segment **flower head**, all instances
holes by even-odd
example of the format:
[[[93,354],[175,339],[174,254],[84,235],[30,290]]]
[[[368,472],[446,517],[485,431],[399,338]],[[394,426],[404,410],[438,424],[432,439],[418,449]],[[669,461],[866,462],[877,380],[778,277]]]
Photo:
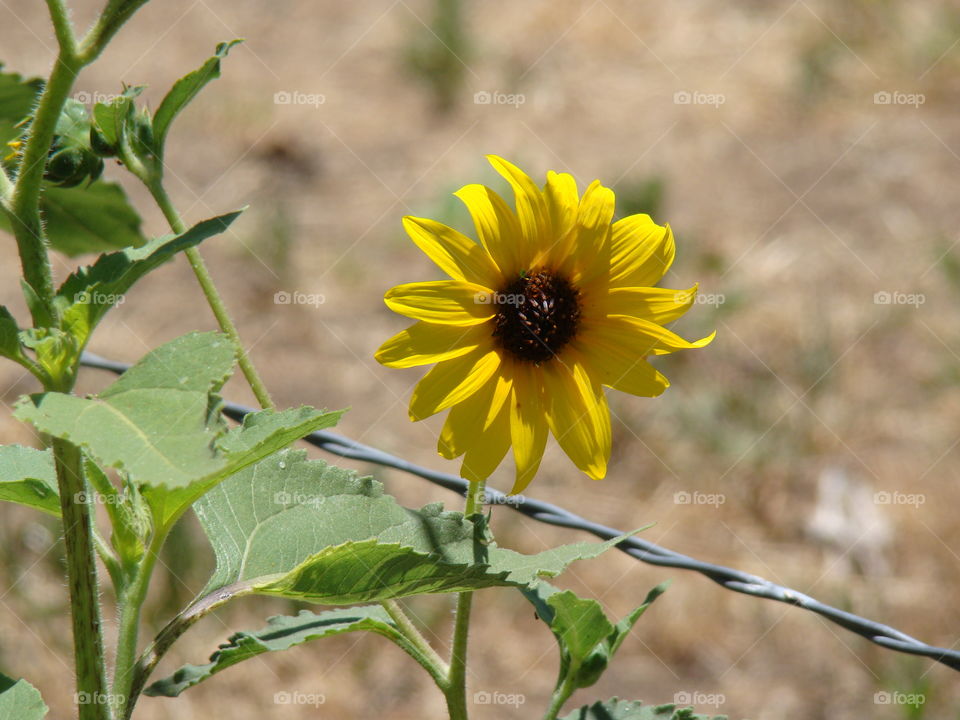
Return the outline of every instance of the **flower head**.
[[[604,478],[611,447],[610,417],[603,386],[642,396],[659,396],[670,384],[645,358],[708,344],[714,335],[690,343],[663,326],[683,315],[695,300],[696,286],[682,291],[653,287],[670,267],[675,250],[672,232],[641,213],[613,222],[614,193],[594,180],[581,197],[571,174],[549,172],[542,191],[524,172],[500,157],[488,156],[492,165],[514,188],[516,213],[493,191],[482,185],[467,185],[455,193],[471,213],[480,244],[457,231],[430,219],[405,217],[402,223],[412,239],[451,279],[398,285],[384,295],[389,309],[418,321],[385,342],[375,356],[384,365],[401,368],[437,363],[415,387],[408,411],[414,422],[450,408],[437,445],[440,454],[449,459],[464,456],[460,475],[472,481],[488,478],[512,445],[516,468],[515,494],[528,486],[539,466],[549,431],[578,468],[594,479]]]

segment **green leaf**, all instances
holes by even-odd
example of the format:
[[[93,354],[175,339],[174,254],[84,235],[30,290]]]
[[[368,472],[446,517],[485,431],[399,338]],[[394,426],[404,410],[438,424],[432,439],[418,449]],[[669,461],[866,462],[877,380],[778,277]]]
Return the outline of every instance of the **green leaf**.
[[[0,673],[0,718],[22,720],[42,720],[47,714],[48,710],[38,690],[24,679],[16,681]]]
[[[68,277],[58,291],[56,301],[62,309],[63,327],[75,338],[80,351],[84,348],[94,328],[113,306],[124,301],[124,294],[141,278],[170,259],[176,254],[226,230],[243,210],[239,210],[200,222],[182,234],[159,237],[138,248],[131,248],[100,256],[93,265],[80,268]]]
[[[712,717],[694,713],[690,708],[678,708],[672,704],[667,704],[655,706],[645,706],[639,701],[627,701],[614,698],[605,702],[597,702],[591,705],[582,707],[570,714],[565,716],[559,720],[711,720]],[[712,720],[726,720],[726,716],[714,716]]]
[[[84,253],[101,252],[126,247],[143,245],[147,240],[140,231],[141,219],[129,203],[121,186],[115,183],[99,180],[87,185],[70,188],[47,186],[41,199],[41,207],[47,235],[53,248],[71,257]]]
[[[1,71],[4,65],[0,64],[0,159],[6,154],[8,141],[15,140],[22,132],[16,125],[26,118],[32,111],[35,102],[43,86],[43,80],[39,78],[24,79],[21,75]]]
[[[173,119],[185,106],[189,104],[206,84],[220,76],[220,62],[228,53],[231,48],[242,42],[241,38],[217,45],[214,56],[210,57],[200,68],[179,79],[163,99],[153,118],[153,130],[155,154],[162,159],[166,136]]]
[[[541,583],[534,587],[522,590],[524,594],[536,608],[537,614],[548,625],[555,636],[560,647],[561,665],[557,683],[558,687],[565,682],[571,682],[575,688],[588,687],[596,683],[633,626],[653,601],[665,591],[667,584],[663,584],[650,591],[642,604],[616,625],[610,622],[597,601],[579,597],[571,591],[559,591],[545,583]]]
[[[0,501],[14,502],[31,507],[56,516],[60,516],[60,504],[58,494],[58,486],[53,459],[50,451],[15,445],[0,446]]]
[[[105,143],[114,148],[122,141],[133,118],[134,110],[134,101],[144,90],[145,86],[134,86],[124,88],[123,92],[108,103],[96,103],[93,110],[93,120]]]
[[[279,616],[270,618],[266,627],[253,632],[237,632],[210,657],[210,663],[203,665],[186,665],[177,670],[172,676],[156,682],[145,690],[145,695],[174,697],[225,669],[245,660],[264,653],[286,650],[312,640],[354,631],[371,631],[382,635],[400,644],[405,642],[394,622],[380,605],[330,610],[317,614],[304,610],[295,617]]]
[[[193,506],[215,551],[218,566],[203,594],[212,593],[228,585],[244,582],[249,591],[326,604],[347,604],[376,601],[426,593],[456,592],[495,586],[524,586],[537,582],[541,575],[556,575],[574,560],[597,555],[624,538],[617,538],[606,543],[578,543],[531,556],[500,548],[483,536],[483,527],[455,512],[443,512],[437,503],[416,511],[402,507],[375,481],[318,461],[307,461],[305,453],[287,450],[246,469],[205,495]]]
[[[15,319],[5,306],[0,306],[0,355],[14,360],[22,364],[26,361],[22,348],[19,335],[20,330]]]
[[[221,400],[216,394],[233,371],[237,347],[224,336],[217,333],[191,333],[155,349],[97,396],[88,399],[54,392],[33,395],[18,402],[15,414],[44,432],[76,443],[102,467],[114,467],[127,473],[132,481],[142,486],[157,528],[164,528],[204,492],[231,474],[281,449],[296,437],[335,424],[341,413],[326,413],[307,408],[279,412],[265,411],[249,415],[242,426],[229,430],[219,414]]]
[[[101,180],[70,188],[58,187],[46,182],[40,204],[47,236],[53,248],[71,257],[85,253],[108,251],[126,247],[143,245],[146,241],[140,230],[141,219],[129,203],[123,190],[118,184]],[[0,215],[0,227],[11,233],[9,219],[4,215]]]

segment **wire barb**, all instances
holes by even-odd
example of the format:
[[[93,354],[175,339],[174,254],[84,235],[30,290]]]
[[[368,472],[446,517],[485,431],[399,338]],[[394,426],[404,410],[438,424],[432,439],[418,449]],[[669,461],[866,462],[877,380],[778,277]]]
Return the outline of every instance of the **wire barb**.
[[[792,605],[814,613],[884,648],[908,654],[928,657],[960,672],[960,651],[928,645],[894,628],[825,604],[803,593],[748,573],[698,560],[636,537],[631,537],[619,543],[616,548],[637,559],[649,564],[698,572],[731,591]],[[424,467],[329,431],[316,431],[302,439],[307,442],[334,455],[396,469],[419,477],[464,496],[470,484],[460,477]],[[491,504],[501,504],[542,523],[584,531],[604,540],[620,536],[623,531],[593,522],[554,504],[526,497],[522,503],[509,502],[505,494],[487,486],[485,493]],[[105,359],[85,351],[81,359],[82,365],[120,374],[130,365]],[[224,415],[238,422],[247,414],[257,410],[226,401],[222,409]]]

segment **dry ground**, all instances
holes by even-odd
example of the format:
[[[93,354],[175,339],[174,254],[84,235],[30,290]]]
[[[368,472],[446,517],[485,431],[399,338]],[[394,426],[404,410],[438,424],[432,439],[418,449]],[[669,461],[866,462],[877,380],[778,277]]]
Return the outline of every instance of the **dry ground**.
[[[657,522],[644,536],[688,554],[758,573],[941,646],[960,643],[960,531],[956,522],[960,360],[960,124],[955,116],[960,85],[960,10],[947,0],[908,3],[808,0],[724,4],[569,0],[468,3],[461,80],[446,114],[408,58],[426,43],[434,3],[423,0],[388,2],[169,0],[148,5],[77,85],[89,93],[116,93],[120,82],[151,85],[145,96],[154,106],[173,80],[201,62],[221,39],[248,38],[225,62],[225,73],[176,124],[170,156],[172,192],[183,214],[192,221],[248,203],[252,207],[231,234],[209,242],[204,252],[278,404],[350,407],[340,431],[432,467],[455,470],[433,451],[440,419],[410,425],[404,407],[419,372],[381,369],[371,358],[380,341],[404,325],[380,301],[388,286],[437,274],[400,231],[400,216],[409,213],[465,223],[449,193],[465,182],[498,183],[482,154],[501,153],[541,179],[548,169],[572,171],[583,187],[596,176],[615,187],[619,201],[650,207],[652,186],[664,188],[656,219],[671,222],[678,239],[678,261],[664,283],[724,296],[722,304],[697,306],[675,328],[690,338],[718,328],[712,347],[659,362],[674,386],[658,401],[612,395],[616,438],[608,480],[592,484],[553,446],[530,494],[574,507],[588,516],[622,528]],[[894,655],[802,611],[726,592],[704,578],[611,555],[575,566],[562,584],[599,598],[612,614],[623,615],[655,584],[669,578],[674,584],[635,629],[612,672],[576,701],[616,695],[664,703],[680,692],[722,696],[723,704],[699,710],[755,719],[958,717],[956,673],[933,663]],[[234,668],[177,700],[144,699],[138,718],[440,718],[443,705],[423,673],[380,638],[343,637]],[[55,527],[15,508],[0,507],[0,668],[38,684],[57,719],[67,717],[69,645]],[[515,594],[491,590],[479,605],[470,690],[525,694],[521,707],[475,706],[475,718],[538,717],[556,672],[552,639]],[[147,278],[105,322],[91,349],[125,361],[189,330],[214,326],[182,258]],[[6,0],[0,4],[0,56],[12,70],[43,74],[51,63],[53,39],[39,2]],[[212,559],[195,526],[186,525],[151,598],[151,620],[157,625],[202,585]],[[161,669],[201,661],[231,632],[291,606],[247,599],[195,629],[179,643]],[[501,541],[530,552],[571,538],[570,532],[540,527],[496,508],[493,520]],[[402,474],[363,467],[409,504],[458,499]],[[13,245],[4,252],[0,299],[23,318]],[[414,606],[440,639],[449,633],[449,604],[442,598]],[[7,364],[0,367],[1,400],[8,405],[35,386]],[[874,702],[883,690],[926,695],[919,710]],[[275,692],[322,693],[322,707],[274,704]],[[319,307],[276,305],[278,290],[324,295]],[[5,408],[0,416],[3,442],[34,441]],[[142,208],[149,233],[165,232],[160,216],[113,166]],[[523,94],[522,106],[473,103],[480,91]],[[277,92],[323,95],[323,105],[276,104]],[[874,103],[877,92],[923,94],[920,105]],[[874,503],[874,492],[922,495],[923,505]],[[677,492],[722,494],[720,505],[677,503]],[[676,103],[677,92],[715,94],[723,104]],[[843,478],[835,495],[817,502],[822,476]],[[920,295],[914,304],[877,303],[875,293]],[[75,0],[78,23],[87,23],[98,3]],[[80,391],[94,391],[108,379],[91,371]],[[248,402],[244,385],[233,381],[227,396]],[[503,468],[493,483],[506,488],[511,468]]]

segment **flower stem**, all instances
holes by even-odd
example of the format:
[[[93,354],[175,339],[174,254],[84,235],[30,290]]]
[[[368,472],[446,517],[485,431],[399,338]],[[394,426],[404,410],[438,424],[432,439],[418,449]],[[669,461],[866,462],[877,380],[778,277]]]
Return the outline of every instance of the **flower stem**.
[[[106,675],[96,567],[94,554],[93,533],[90,504],[82,471],[82,460],[80,450],[65,440],[54,439],[53,446],[64,530],[64,537],[74,642],[77,696],[80,720],[110,720],[109,707],[106,703]]]
[[[132,581],[120,589],[119,606],[119,633],[117,642],[112,694],[112,701],[115,717],[128,717],[132,709],[130,704],[136,701],[131,692],[136,668],[140,617],[154,567],[167,533],[159,529],[154,535],[144,556],[137,568]]]
[[[563,706],[576,689],[574,686],[571,678],[567,677],[554,691],[551,698],[551,703],[544,716],[544,720],[555,720]]]
[[[450,720],[467,720],[468,716],[466,705],[466,670],[469,627],[473,596],[473,592],[462,592],[458,596],[449,674],[448,675],[448,688],[445,692]],[[482,500],[485,483],[481,481],[470,481],[464,514],[468,517],[482,510]]]
[[[210,307],[214,314],[221,329],[234,343],[238,349],[238,363],[258,402],[264,410],[275,407],[267,389],[242,344],[239,334],[219,293],[202,257],[196,248],[188,248],[185,253]],[[180,216],[159,179],[153,179],[145,184],[167,220],[174,233],[181,234],[187,230]]]

